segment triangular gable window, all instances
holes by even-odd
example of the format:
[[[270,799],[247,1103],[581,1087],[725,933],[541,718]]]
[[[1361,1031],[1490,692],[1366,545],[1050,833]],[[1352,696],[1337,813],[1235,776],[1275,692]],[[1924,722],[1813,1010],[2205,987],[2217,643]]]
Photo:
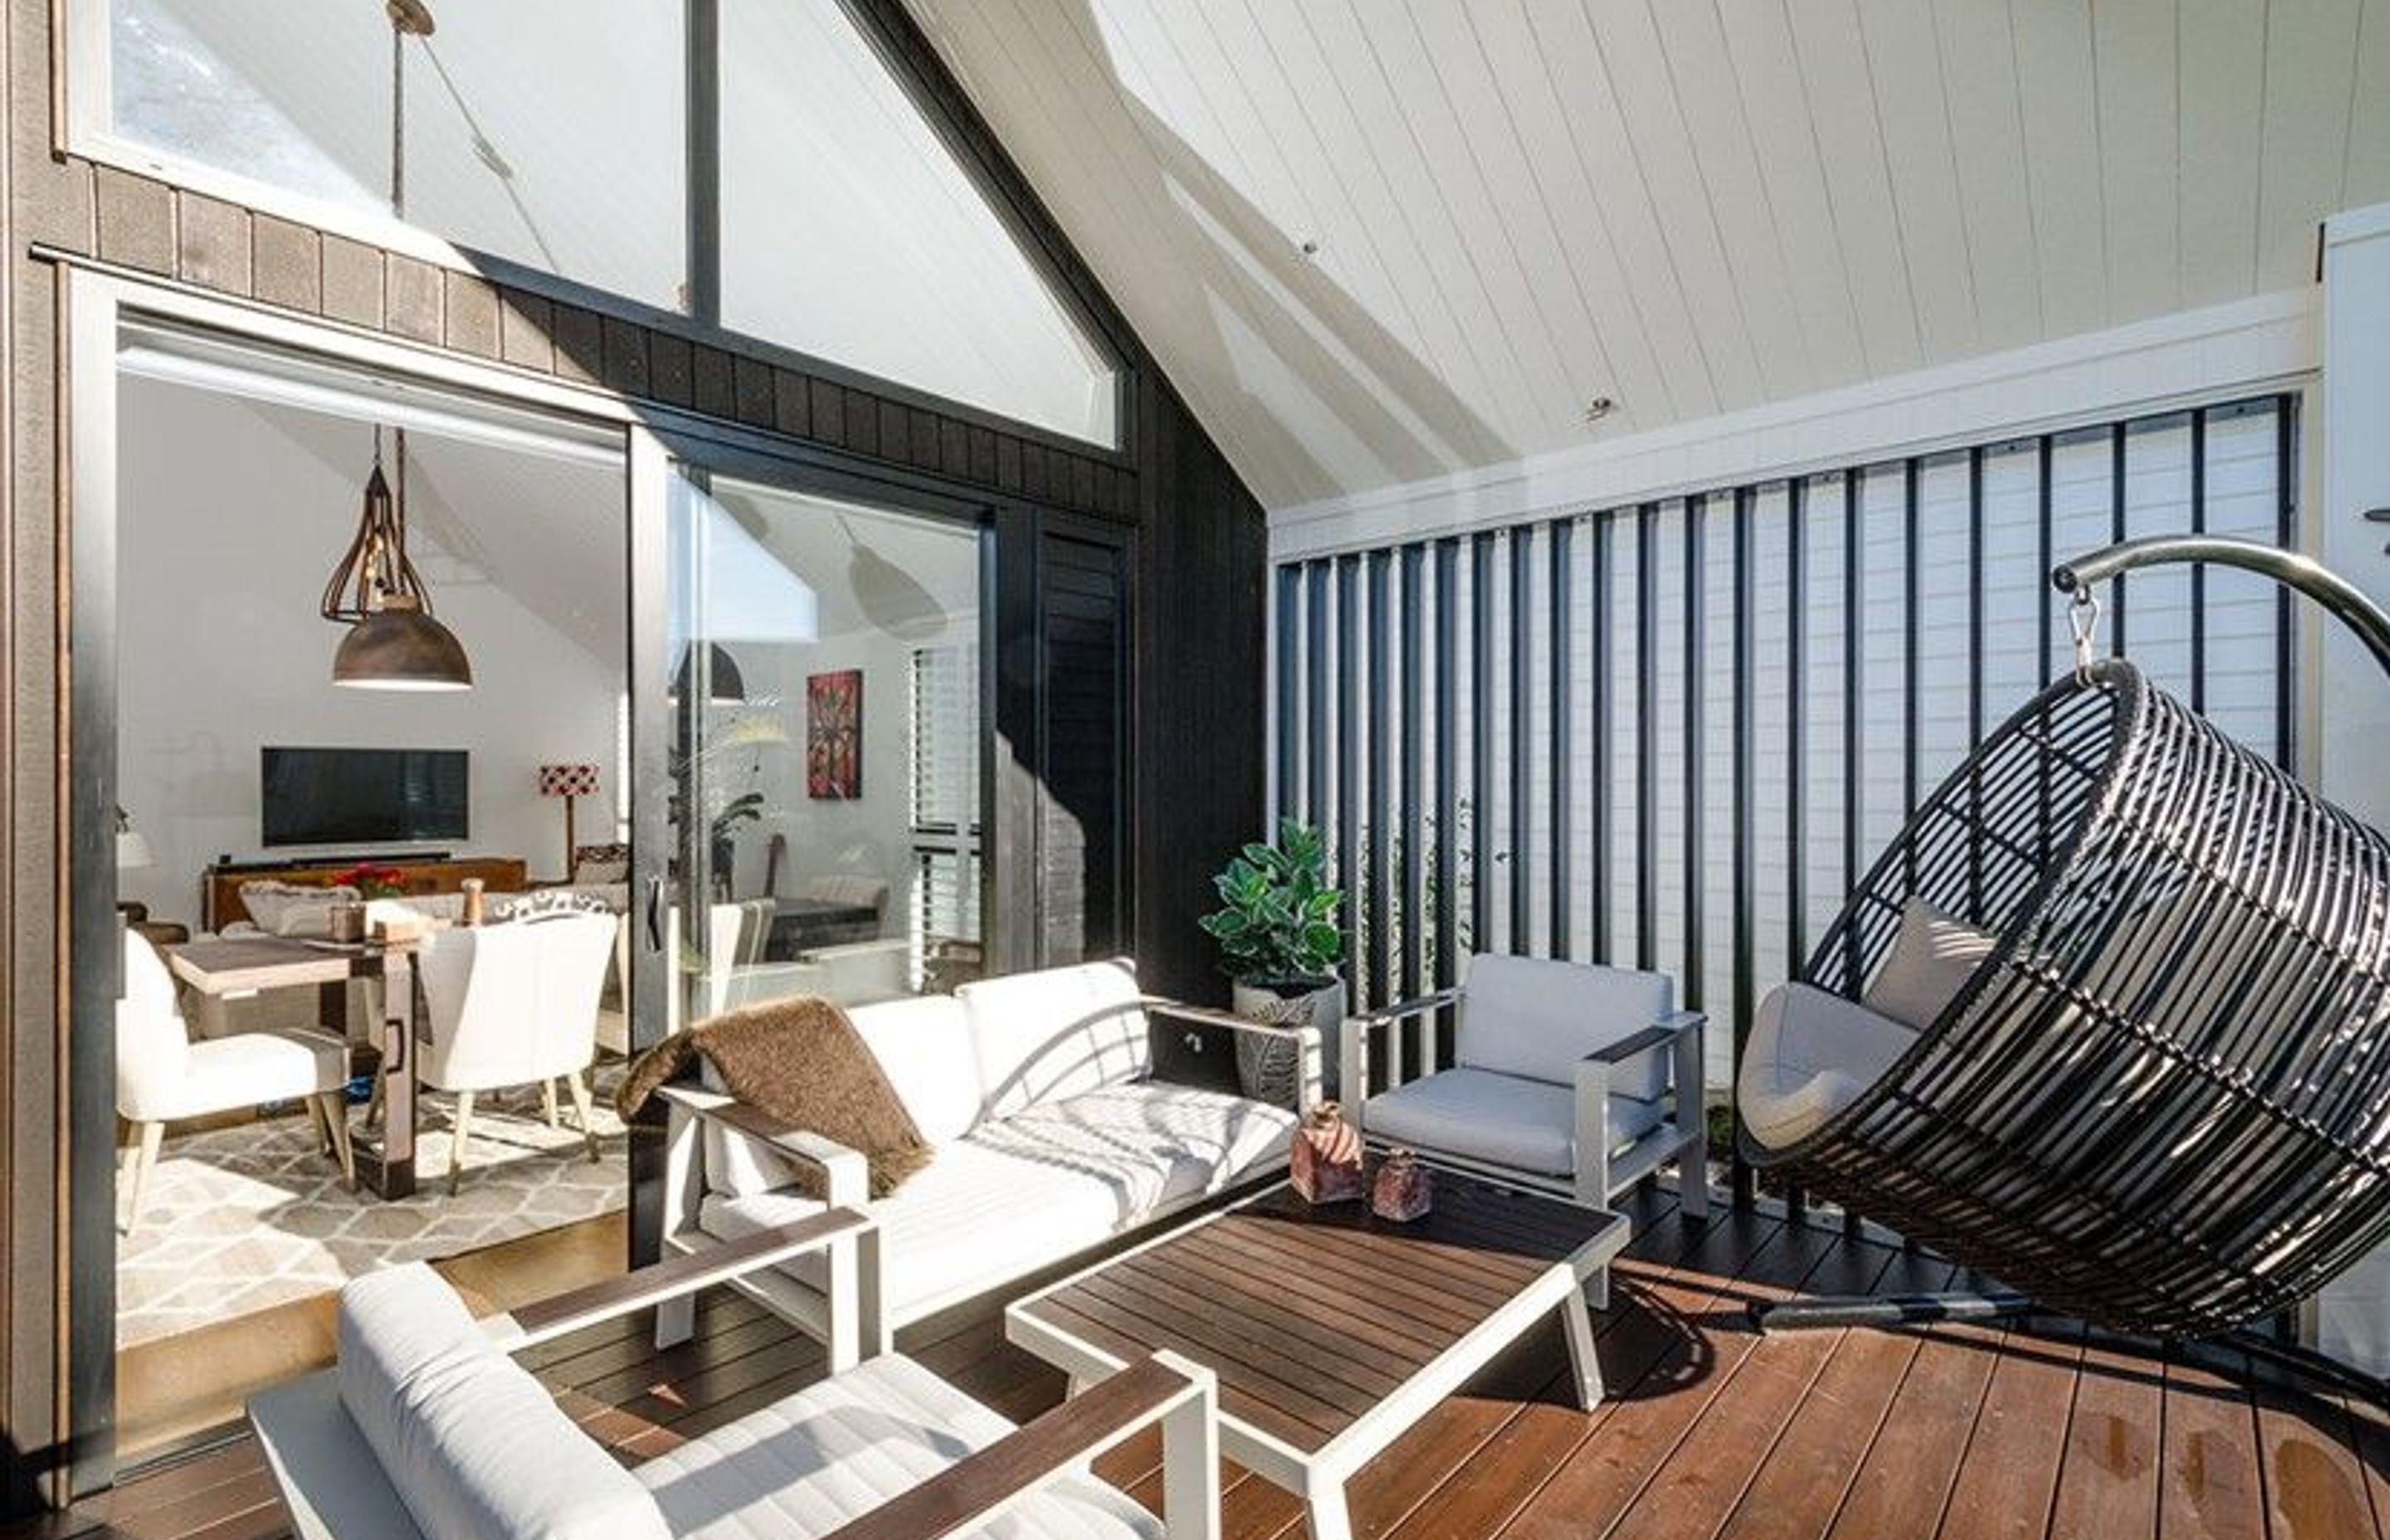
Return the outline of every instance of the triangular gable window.
[[[723,323],[831,361],[1088,441],[1116,441],[1114,373],[965,169],[835,0],[720,0]]]
[[[692,30],[687,0],[411,0],[418,31],[396,42],[383,6],[362,0],[97,0],[72,7],[71,97],[78,151],[385,245],[422,247],[421,231],[460,249],[704,319],[854,371],[1090,443],[1117,443],[1115,360],[1090,335],[839,0],[701,0],[715,24]],[[402,81],[405,231],[392,222],[395,63]],[[689,59],[690,39],[712,36],[712,58]]]

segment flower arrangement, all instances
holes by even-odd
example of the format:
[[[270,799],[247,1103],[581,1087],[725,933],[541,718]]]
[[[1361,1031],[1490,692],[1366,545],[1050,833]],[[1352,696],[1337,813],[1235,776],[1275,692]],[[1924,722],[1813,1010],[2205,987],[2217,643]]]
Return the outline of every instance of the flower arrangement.
[[[404,873],[395,867],[362,863],[334,875],[329,885],[353,888],[366,899],[398,897],[404,892]]]

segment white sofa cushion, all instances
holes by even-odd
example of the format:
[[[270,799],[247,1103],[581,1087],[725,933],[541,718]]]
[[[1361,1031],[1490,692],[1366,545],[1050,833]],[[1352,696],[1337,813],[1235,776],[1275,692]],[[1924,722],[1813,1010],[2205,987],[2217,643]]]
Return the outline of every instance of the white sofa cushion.
[[[1674,983],[1666,975],[1578,963],[1482,954],[1471,961],[1459,1009],[1456,1059],[1462,1065],[1562,1085],[1573,1084],[1575,1063],[1593,1051],[1633,1035],[1672,1013]],[[1664,1050],[1645,1055],[1613,1070],[1613,1090],[1642,1100],[1656,1101],[1666,1092],[1668,1065]]]
[[[339,1312],[339,1385],[341,1401],[428,1540],[483,1540],[490,1536],[535,1535],[554,1540],[662,1540],[671,1533],[644,1488],[573,1423],[534,1379],[489,1343],[451,1289],[426,1265],[418,1262],[366,1276],[342,1289]]]
[[[634,1473],[682,1540],[777,1540],[826,1534],[1013,1431],[1013,1424],[906,1358],[889,1353],[694,1439],[642,1465]],[[1155,1519],[1124,1495],[1083,1476],[1061,1477],[962,1534],[985,1540],[1159,1540],[1164,1531]]]
[[[334,907],[361,901],[360,890],[342,885],[323,886],[293,884],[273,879],[259,879],[241,884],[239,891],[241,903],[254,923],[263,930],[284,937],[328,936],[330,930],[330,914]]]
[[[1762,1145],[1780,1149],[1806,1137],[1852,1103],[1917,1040],[1906,1024],[1829,992],[1793,982],[1772,991],[1759,1003],[1746,1044],[1737,1091],[1740,1114],[1745,1127]]]
[[[930,1166],[869,1208],[881,1226],[885,1307],[901,1320],[927,1302],[967,1297],[1101,1242],[1143,1222],[1159,1207],[1222,1189],[1282,1156],[1295,1122],[1291,1113],[1223,1093],[1158,1082],[1100,1090],[1017,1119],[984,1124],[967,1138],[942,1148]],[[710,1196],[700,1207],[700,1226],[718,1238],[734,1239],[819,1212],[820,1203],[790,1191]],[[790,1263],[788,1272],[817,1291],[824,1287],[824,1262],[812,1255]]]
[[[979,1116],[981,1091],[968,1014],[960,1002],[950,995],[926,995],[850,1008],[849,1017],[925,1140],[934,1147],[948,1144],[969,1132]],[[714,1194],[736,1197],[757,1195],[788,1186],[793,1178],[791,1163],[752,1137],[709,1123],[705,1132],[707,1187]],[[700,1060],[700,1081],[711,1091],[724,1089],[711,1064]]]
[[[1429,1075],[1368,1099],[1361,1121],[1371,1140],[1552,1176],[1568,1176],[1577,1170],[1574,1087],[1461,1066]],[[1627,1147],[1663,1121],[1659,1103],[1613,1093],[1608,1099],[1613,1154]]]
[[[1003,1118],[1042,1101],[1059,1100],[1106,1085],[1144,1079],[1152,1069],[1150,1034],[1133,964],[1123,959],[982,980],[956,991],[968,1012],[982,1087],[981,1118]]]

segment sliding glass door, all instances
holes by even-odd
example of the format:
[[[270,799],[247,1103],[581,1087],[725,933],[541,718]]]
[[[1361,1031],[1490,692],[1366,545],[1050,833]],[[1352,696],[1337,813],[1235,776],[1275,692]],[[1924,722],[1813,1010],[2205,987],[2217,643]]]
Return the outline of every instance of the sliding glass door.
[[[953,987],[983,968],[984,725],[983,643],[987,532],[971,508],[892,503],[864,488],[711,455],[675,463],[666,488],[668,545],[662,756],[665,771],[664,1031],[734,1008],[815,995],[850,1006]]]

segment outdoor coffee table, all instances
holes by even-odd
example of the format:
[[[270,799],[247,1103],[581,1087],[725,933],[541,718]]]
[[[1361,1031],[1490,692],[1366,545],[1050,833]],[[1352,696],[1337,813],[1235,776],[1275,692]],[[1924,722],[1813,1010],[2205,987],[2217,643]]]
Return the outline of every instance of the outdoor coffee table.
[[[1585,1290],[1628,1240],[1625,1218],[1436,1171],[1434,1211],[1409,1225],[1377,1220],[1359,1201],[1312,1208],[1283,1184],[1103,1262],[1009,1305],[1005,1315],[1009,1341],[1067,1372],[1074,1392],[1162,1347],[1213,1368],[1219,1380],[1222,1453],[1306,1500],[1314,1540],[1343,1540],[1351,1534],[1344,1485],[1353,1472],[1555,1310],[1565,1330],[1579,1405],[1589,1409],[1602,1394]]]

